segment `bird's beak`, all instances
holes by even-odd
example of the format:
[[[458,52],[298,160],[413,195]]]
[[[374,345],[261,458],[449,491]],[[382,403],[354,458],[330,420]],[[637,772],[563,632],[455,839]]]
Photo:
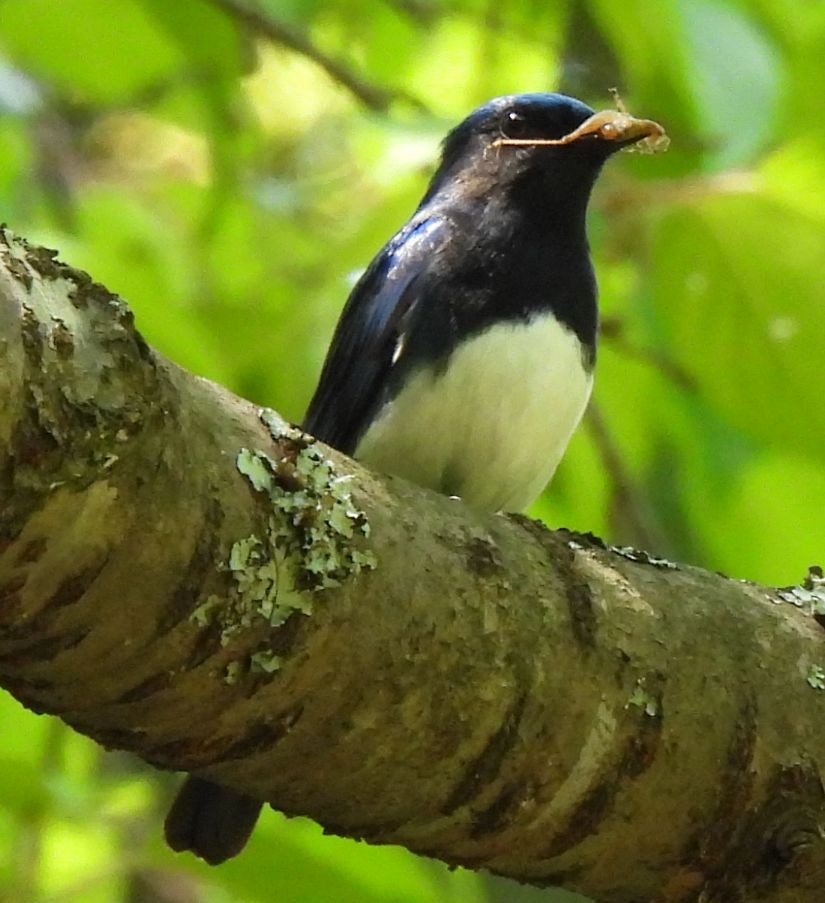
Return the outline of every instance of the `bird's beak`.
[[[649,153],[664,151],[670,143],[663,127],[653,120],[635,118],[623,110],[605,110],[594,114],[572,132],[560,139],[559,143],[571,143],[589,137],[593,137],[615,144],[617,149],[635,144],[639,150]]]
[[[573,131],[558,139],[517,139],[501,138],[496,141],[495,145],[524,146],[555,146],[571,144],[584,139],[596,139],[613,144],[612,151],[633,145],[642,152],[655,153],[665,150],[670,143],[663,127],[655,121],[635,118],[621,108],[620,110],[606,110],[595,113]]]

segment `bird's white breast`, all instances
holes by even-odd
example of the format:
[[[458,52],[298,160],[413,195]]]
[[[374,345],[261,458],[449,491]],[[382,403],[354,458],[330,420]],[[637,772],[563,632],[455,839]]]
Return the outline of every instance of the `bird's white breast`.
[[[584,365],[581,341],[548,313],[525,323],[497,324],[465,341],[453,352],[444,368],[425,367],[411,374],[401,391],[381,410],[359,443],[354,456],[376,470],[398,475],[446,494],[461,496],[470,505],[485,510],[522,510],[539,494],[551,478],[586,407],[592,387],[592,375]]]

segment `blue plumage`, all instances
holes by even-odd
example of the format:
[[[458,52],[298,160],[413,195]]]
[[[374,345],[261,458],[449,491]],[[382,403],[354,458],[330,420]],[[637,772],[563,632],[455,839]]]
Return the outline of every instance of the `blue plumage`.
[[[585,235],[585,211],[591,188],[605,159],[621,144],[590,137],[565,145],[508,146],[500,144],[501,137],[524,136],[540,140],[563,138],[592,116],[594,110],[574,99],[552,93],[498,97],[471,114],[445,138],[441,163],[412,219],[386,244],[354,288],[342,314],[303,426],[309,433],[378,469],[394,473],[484,509],[519,508],[529,503],[550,478],[589,397],[597,328],[596,288]],[[476,354],[468,346],[481,341]]]

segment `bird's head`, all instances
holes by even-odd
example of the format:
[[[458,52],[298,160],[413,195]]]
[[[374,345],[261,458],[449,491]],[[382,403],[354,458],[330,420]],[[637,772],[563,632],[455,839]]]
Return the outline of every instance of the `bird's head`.
[[[485,193],[496,187],[521,186],[527,187],[556,186],[574,194],[580,186],[585,199],[602,165],[614,152],[640,141],[651,151],[666,142],[663,129],[654,122],[634,118],[621,109],[598,112],[575,98],[553,93],[533,93],[497,97],[475,110],[448,134],[443,144],[441,163],[433,179],[427,197],[431,197],[445,187],[460,191]]]

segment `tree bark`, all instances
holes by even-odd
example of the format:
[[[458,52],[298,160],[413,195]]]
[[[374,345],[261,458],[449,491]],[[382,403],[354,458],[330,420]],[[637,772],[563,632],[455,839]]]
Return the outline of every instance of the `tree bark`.
[[[52,713],[104,745],[132,751],[160,768],[192,771],[263,799],[287,813],[309,815],[333,831],[541,885],[562,885],[603,901],[822,901],[825,884],[825,673],[824,594],[815,586],[779,591],[603,545],[593,537],[546,529],[523,516],[478,516],[462,504],[393,479],[379,477],[218,386],[184,372],[146,347],[124,303],[88,277],[4,232],[0,233],[0,470],[0,684],[35,711]]]

